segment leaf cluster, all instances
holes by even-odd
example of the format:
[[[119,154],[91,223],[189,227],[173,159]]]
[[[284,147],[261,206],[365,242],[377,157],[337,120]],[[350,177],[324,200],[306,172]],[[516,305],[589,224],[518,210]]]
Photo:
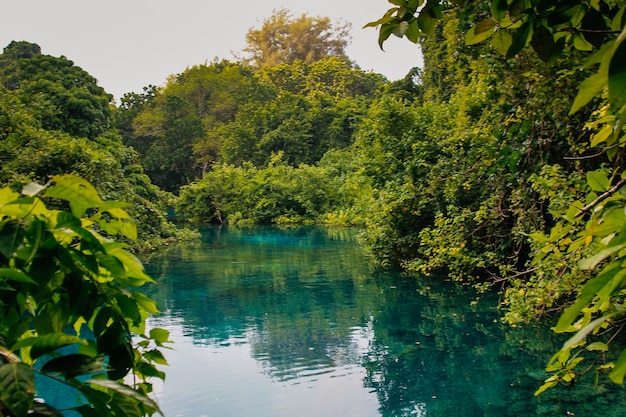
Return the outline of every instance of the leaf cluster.
[[[102,236],[123,236],[128,239],[136,239],[136,229],[122,203],[102,200],[93,186],[78,176],[64,175],[53,177],[47,185],[28,184],[21,195],[7,188],[0,189],[0,408],[3,415],[19,416],[34,415],[62,415],[36,378],[35,373],[50,380],[52,384],[62,384],[72,388],[84,398],[84,403],[70,408],[82,416],[110,416],[151,415],[159,411],[158,405],[149,397],[151,385],[147,378],[164,378],[164,374],[155,365],[167,364],[160,350],[168,340],[168,332],[158,329],[146,330],[145,321],[148,316],[157,312],[156,305],[138,289],[145,284],[153,282],[137,259],[127,251],[128,246]],[[67,203],[67,210],[50,209],[46,206],[55,201]],[[134,375],[136,381],[131,385],[123,380],[129,374]]]

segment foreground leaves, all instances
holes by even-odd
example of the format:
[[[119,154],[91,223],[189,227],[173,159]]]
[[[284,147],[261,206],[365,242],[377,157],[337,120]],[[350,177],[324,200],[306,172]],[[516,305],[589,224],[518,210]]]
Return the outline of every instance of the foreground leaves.
[[[59,416],[64,414],[54,408],[54,398],[47,398],[45,389],[38,393],[47,403],[34,402],[35,384],[34,371],[49,378],[53,384],[66,384],[82,394],[89,406],[76,406],[74,410],[83,415],[113,416],[150,415],[160,411],[157,404],[147,396],[152,392],[149,377],[164,378],[164,374],[155,368],[156,364],[168,364],[159,350],[168,340],[157,329],[145,336],[145,318],[157,312],[155,304],[147,296],[129,289],[153,282],[137,259],[125,250],[126,245],[112,241],[115,237],[134,238],[137,230],[120,203],[102,200],[91,184],[75,175],[54,176],[47,185],[28,185],[22,196],[7,189],[0,190],[0,321],[0,415],[6,410],[14,417],[30,415]],[[131,372],[136,384],[128,385],[122,381]],[[46,208],[46,203],[59,207],[68,207],[69,211]],[[133,345],[133,334],[141,338],[141,343]],[[76,378],[85,376],[89,379],[84,382]]]

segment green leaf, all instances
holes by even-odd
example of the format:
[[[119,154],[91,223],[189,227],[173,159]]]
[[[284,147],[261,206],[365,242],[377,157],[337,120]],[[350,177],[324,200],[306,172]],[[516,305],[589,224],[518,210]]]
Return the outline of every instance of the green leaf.
[[[508,59],[512,58],[518,54],[527,44],[532,32],[532,22],[527,21],[518,29],[515,32],[512,39],[512,44],[507,52],[506,57]]]
[[[131,293],[133,298],[142,309],[151,314],[157,314],[159,311],[155,302],[144,294],[140,292],[133,291]]]
[[[400,38],[404,36],[410,24],[406,21],[401,21],[394,29],[392,33],[396,36]]]
[[[69,202],[72,213],[77,217],[82,217],[85,213],[87,209],[101,207],[104,203],[97,191],[91,184],[82,178],[74,175],[60,175],[52,178],[53,185],[46,190],[45,196],[49,197],[58,198]]]
[[[508,10],[508,5],[507,0],[492,0],[490,4],[490,8],[492,16],[498,21],[504,18],[505,17]]]
[[[82,375],[105,371],[104,361],[104,357],[93,357],[82,354],[71,354],[60,357],[51,359],[43,365],[41,371],[45,373],[58,373],[62,375],[67,379]]]
[[[584,348],[589,351],[596,351],[605,352],[609,349],[607,344],[602,342],[594,342],[590,344]]]
[[[609,67],[608,81],[609,97],[609,101],[611,105],[616,111],[626,104],[626,26],[617,40],[617,45],[610,62]]]
[[[510,15],[513,20],[517,20],[524,12],[527,8],[526,0],[513,0],[510,5],[509,7],[509,11]]]
[[[114,296],[117,305],[125,318],[131,320],[133,323],[133,325],[137,325],[141,320],[141,315],[136,301],[133,299],[123,294],[119,293]]]
[[[546,382],[535,391],[534,396],[538,396],[539,395],[548,389],[553,387],[557,385],[559,380],[555,379],[553,380],[549,380]]]
[[[162,352],[156,349],[154,349],[144,353],[143,356],[144,357],[148,360],[155,363],[162,365],[168,365],[168,363],[164,356]]]
[[[552,32],[547,28],[539,23],[534,29],[531,41],[531,45],[534,50],[538,55],[543,62],[548,62],[552,56],[554,52],[555,46],[554,38]]]
[[[552,329],[557,333],[567,332],[571,330],[570,326],[578,316],[581,311],[596,295],[615,275],[617,271],[612,274],[610,270],[605,272],[590,280],[584,285],[576,302],[565,310],[561,315],[556,326]]]
[[[151,399],[147,397],[139,392],[134,390],[128,386],[111,380],[103,379],[90,379],[85,383],[109,389],[113,391],[131,398],[143,404],[148,407],[157,411],[162,414],[157,404]]]
[[[583,35],[579,33],[575,33],[573,36],[573,46],[577,49],[581,51],[592,51],[594,47]]]
[[[487,39],[493,35],[496,30],[496,22],[491,19],[485,19],[474,26],[468,30],[465,37],[465,41],[466,45],[471,45],[479,43]]]
[[[157,345],[160,346],[165,343],[171,342],[169,339],[170,333],[169,331],[161,328],[154,328],[150,330],[149,334],[150,338],[154,340]]]
[[[613,369],[609,374],[609,378],[616,384],[623,384],[626,373],[626,348],[621,353]]]
[[[108,379],[117,380],[124,378],[132,368],[134,363],[134,352],[130,346],[126,344],[121,344],[114,347],[108,351],[108,364],[109,368],[107,372]]]
[[[411,42],[416,43],[419,41],[420,31],[419,25],[417,19],[412,21],[409,25],[405,34],[405,35]]]
[[[27,365],[21,362],[4,364],[0,368],[0,402],[16,417],[25,417],[33,404],[35,391],[33,370]]]
[[[604,71],[600,71],[597,73],[592,75],[583,81],[580,85],[576,98],[575,98],[571,108],[569,114],[572,115],[582,108],[601,92],[608,83],[608,76]]]
[[[626,244],[622,244],[608,247],[599,251],[593,255],[587,258],[585,258],[579,261],[579,268],[583,270],[591,270],[597,266],[601,262],[610,256],[618,252],[624,248],[626,248]]]
[[[418,16],[417,21],[419,27],[426,35],[431,36],[433,35],[437,24],[439,20],[433,16],[424,9]]]
[[[603,192],[607,191],[610,187],[610,182],[608,177],[605,172],[599,171],[589,171],[586,176],[587,178],[587,182],[591,189],[595,191]]]
[[[40,336],[23,339],[19,341],[12,346],[12,350],[18,350],[30,346],[31,348],[30,355],[33,360],[41,356],[49,353],[61,347],[76,343],[85,344],[85,341],[75,336],[68,335],[63,333],[53,333]]]
[[[501,29],[496,31],[491,40],[493,46],[496,51],[505,56],[512,43],[512,38],[509,32],[505,30]]]
[[[565,342],[561,350],[564,351],[570,349],[575,346],[580,342],[584,340],[590,333],[607,320],[613,316],[611,315],[601,317],[597,318],[592,321],[583,328],[576,333],[575,335]]]
[[[20,271],[8,268],[0,268],[0,278],[4,278],[7,280],[31,284],[38,285],[32,278]]]

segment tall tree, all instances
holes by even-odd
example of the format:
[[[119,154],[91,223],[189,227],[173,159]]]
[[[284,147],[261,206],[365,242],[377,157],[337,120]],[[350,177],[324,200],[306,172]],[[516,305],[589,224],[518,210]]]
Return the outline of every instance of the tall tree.
[[[109,129],[112,124],[111,95],[107,94],[103,88],[97,85],[97,80],[65,57],[53,57],[42,53],[38,45],[22,41],[20,42],[11,42],[0,56],[0,78],[7,89],[16,90],[21,101],[29,105],[42,127],[48,130],[57,130],[73,135],[92,139]]]
[[[466,28],[465,43],[471,46],[488,40],[492,47],[508,59],[518,57],[528,45],[544,63],[553,64],[562,57],[587,54],[585,65],[573,65],[554,73],[555,77],[568,78],[579,88],[567,114],[553,121],[556,129],[572,124],[572,118],[591,114],[585,126],[572,136],[573,151],[584,156],[568,157],[577,161],[584,180],[569,181],[558,167],[547,166],[535,180],[536,191],[553,218],[550,231],[533,233],[530,241],[534,246],[533,270],[508,277],[513,288],[507,292],[508,300],[522,299],[522,303],[543,305],[536,315],[541,315],[560,295],[567,294],[564,311],[554,329],[558,332],[576,332],[553,358],[547,370],[554,373],[536,393],[561,383],[570,385],[579,372],[607,373],[612,382],[623,383],[626,373],[626,350],[617,335],[624,327],[623,289],[626,284],[626,173],[624,169],[626,150],[626,0],[588,2],[583,0],[507,1],[495,0],[479,2],[462,1],[450,3],[439,0],[389,0],[394,6],[380,19],[367,25],[378,27],[380,46],[392,33],[418,43],[425,35],[434,36],[439,19],[450,12],[459,13]],[[543,124],[543,114],[548,108],[544,106],[525,113],[517,110],[515,118],[506,121],[524,136]],[[569,276],[581,284],[574,287],[554,287],[554,282],[562,282],[562,276]],[[553,78],[548,77],[535,88],[554,89]],[[526,96],[529,103],[535,99],[534,90],[528,90]],[[538,135],[536,145],[540,147],[547,139]]]
[[[350,23],[332,23],[328,17],[314,17],[304,14],[295,19],[288,10],[283,8],[274,11],[272,16],[264,20],[260,28],[251,28],[246,35],[247,47],[243,50],[246,55],[243,60],[257,67],[262,67],[295,62],[299,60],[307,63],[311,63],[327,57],[336,57],[347,58],[345,49],[349,42],[349,32],[351,27]]]

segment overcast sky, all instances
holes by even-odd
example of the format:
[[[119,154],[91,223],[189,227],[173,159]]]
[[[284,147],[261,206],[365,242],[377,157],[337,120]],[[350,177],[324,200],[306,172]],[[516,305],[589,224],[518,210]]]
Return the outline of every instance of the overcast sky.
[[[168,75],[182,73],[187,67],[213,61],[215,57],[234,60],[233,53],[241,51],[245,45],[245,35],[250,27],[259,27],[275,8],[286,7],[295,16],[306,13],[312,16],[327,16],[335,23],[339,20],[352,22],[352,41],[347,50],[348,56],[363,69],[381,73],[391,80],[403,78],[413,66],[421,66],[419,48],[405,39],[391,37],[385,45],[385,53],[377,46],[377,32],[374,28],[361,29],[368,21],[378,20],[391,5],[385,0],[163,0],[6,0],[0,7],[0,48],[4,48],[13,40],[23,40],[39,44],[44,54],[66,57],[98,79],[99,84],[118,99],[126,92],[141,92],[143,87],[150,84],[163,85]]]

